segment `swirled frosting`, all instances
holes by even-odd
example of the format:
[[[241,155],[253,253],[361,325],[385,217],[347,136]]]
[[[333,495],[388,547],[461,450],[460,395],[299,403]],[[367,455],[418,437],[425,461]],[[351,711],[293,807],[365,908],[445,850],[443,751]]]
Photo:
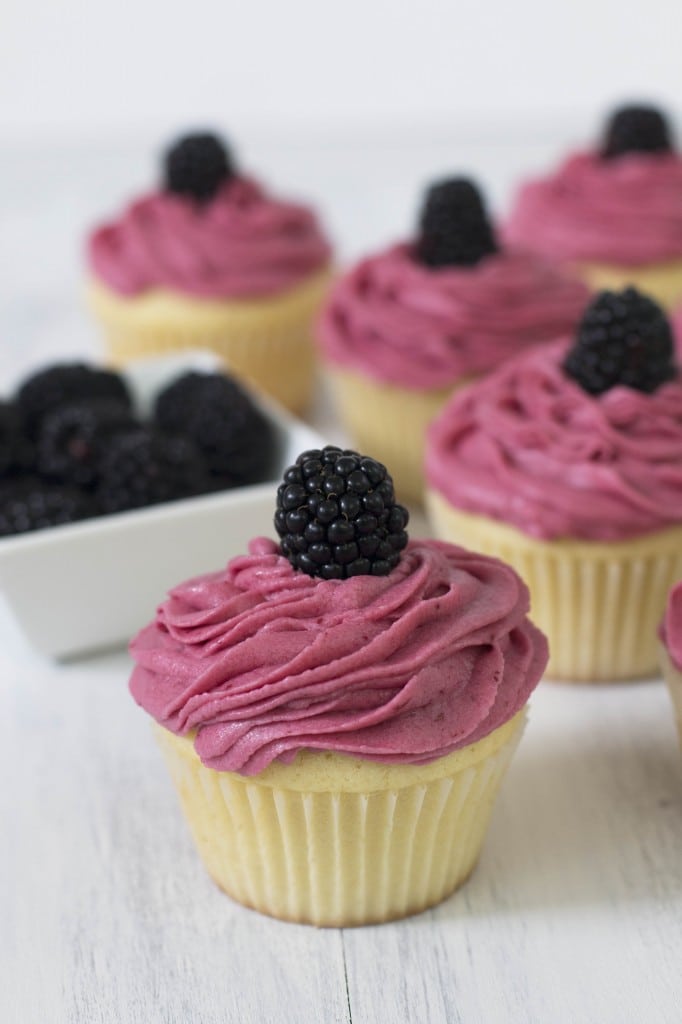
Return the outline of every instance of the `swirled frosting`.
[[[486,372],[525,346],[561,336],[575,326],[589,298],[584,285],[561,274],[538,256],[509,251],[487,257],[476,266],[432,269],[414,260],[409,244],[400,244],[360,262],[337,283],[319,324],[319,341],[329,361],[384,381],[415,389],[445,388],[462,376]]]
[[[682,523],[682,381],[678,377],[649,394],[619,386],[595,397],[586,393],[560,367],[569,343],[562,341],[535,349],[507,363],[495,373],[456,394],[432,424],[427,439],[426,470],[428,484],[457,508],[504,521],[535,537],[546,539],[565,537],[593,540],[619,540]]]
[[[205,205],[167,191],[154,192],[130,204],[117,221],[100,226],[90,236],[88,246],[89,265],[97,278],[120,295],[133,296],[153,288],[165,288],[204,298],[245,298],[275,294],[295,285],[330,260],[330,248],[311,209],[270,197],[254,180],[234,177]]]
[[[678,669],[682,671],[682,581],[673,587],[669,594],[664,618],[660,630],[661,638],[667,649],[671,660]]]
[[[676,154],[629,154],[607,161],[594,152],[572,154],[551,176],[526,183],[520,190],[505,232],[510,242],[567,261],[602,261],[622,266],[638,266],[682,257],[682,157]]]
[[[251,543],[248,555],[233,559],[224,571],[191,580],[172,591],[152,622],[133,642],[130,649],[137,664],[129,685],[134,698],[161,724],[178,735],[196,731],[195,749],[206,766],[252,776],[275,760],[290,762],[303,748],[346,753],[385,763],[424,764],[483,737],[512,717],[525,703],[548,661],[545,637],[527,620],[528,590],[512,569],[495,560],[435,541],[410,542],[397,568],[386,577],[361,576],[341,581],[322,581],[295,570],[271,540],[260,538]]]

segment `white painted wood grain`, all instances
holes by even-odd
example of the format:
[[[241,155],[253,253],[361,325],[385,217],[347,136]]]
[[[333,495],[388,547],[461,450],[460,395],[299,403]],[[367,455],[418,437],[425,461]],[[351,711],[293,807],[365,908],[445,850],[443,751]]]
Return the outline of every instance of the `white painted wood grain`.
[[[0,701],[3,731],[0,753],[0,1024],[347,1024],[636,1024],[680,1024],[682,1000],[682,761],[667,696],[661,682],[597,688],[543,684],[534,697],[530,724],[503,789],[480,865],[467,886],[438,909],[403,922],[364,929],[322,931],[275,922],[236,906],[212,887],[194,853],[145,718],[126,693],[128,661],[122,654],[57,668],[33,656],[0,605]],[[50,355],[97,353],[95,335],[80,308],[78,245],[83,226],[135,183],[144,160],[124,148],[46,151],[38,144],[21,152],[3,150],[0,195],[0,387]],[[297,165],[320,175],[319,189],[342,215],[347,252],[387,229],[389,207],[354,200],[362,176],[359,154],[339,147],[326,157],[310,146],[294,145],[277,159],[295,180]],[[396,170],[396,151],[407,155],[410,175],[429,161],[443,168],[442,152],[414,155],[398,147],[364,152],[364,178],[375,184],[402,173],[391,200],[404,202],[405,168]],[[490,144],[473,154],[485,177],[501,182],[506,169],[499,149]],[[317,421],[336,430],[323,401]]]

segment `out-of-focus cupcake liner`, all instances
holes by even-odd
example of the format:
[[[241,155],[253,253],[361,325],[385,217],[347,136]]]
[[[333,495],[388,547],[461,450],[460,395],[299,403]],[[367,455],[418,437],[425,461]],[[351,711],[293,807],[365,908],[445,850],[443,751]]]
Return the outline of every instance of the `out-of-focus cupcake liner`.
[[[580,682],[597,682],[650,676],[656,672],[658,661],[657,627],[663,615],[669,589],[682,575],[682,527],[675,527],[625,541],[597,542],[564,539],[552,541],[535,540],[514,528],[494,520],[455,509],[440,494],[432,490],[427,493],[427,511],[437,537],[498,558],[510,564],[526,582],[531,592],[531,618],[549,638],[550,660],[546,673],[547,677]]]
[[[195,348],[208,349],[224,359],[230,369],[274,398],[291,411],[301,412],[311,399],[316,364],[312,332],[313,324],[326,294],[331,278],[330,272],[326,269],[281,295],[250,300],[211,300],[197,299],[159,290],[128,298],[117,295],[98,282],[91,282],[88,295],[89,305],[104,331],[109,360],[115,365],[123,365],[137,358]]]
[[[668,687],[673,706],[680,743],[682,746],[682,673],[672,661],[666,648],[661,643],[660,648],[660,663],[665,681]]]
[[[273,764],[255,778],[207,769],[196,756],[191,738],[178,737],[157,725],[155,730],[200,855],[214,881],[236,901],[276,918],[322,926],[348,926],[387,921],[419,912],[443,900],[464,882],[476,864],[500,783],[523,730],[526,715],[524,710],[484,739],[422,767],[382,765],[341,755],[303,751],[290,766]]]
[[[621,290],[629,286],[633,286],[653,298],[669,310],[675,309],[682,301],[682,258],[648,265],[631,267],[585,262],[571,268],[593,291],[608,290]]]
[[[359,450],[379,460],[387,466],[393,478],[398,497],[409,502],[422,503],[424,494],[424,480],[423,465],[426,427],[440,411],[455,388],[466,382],[464,378],[446,389],[426,391],[414,390],[379,381],[339,367],[329,367],[329,374],[337,408],[342,421]]]

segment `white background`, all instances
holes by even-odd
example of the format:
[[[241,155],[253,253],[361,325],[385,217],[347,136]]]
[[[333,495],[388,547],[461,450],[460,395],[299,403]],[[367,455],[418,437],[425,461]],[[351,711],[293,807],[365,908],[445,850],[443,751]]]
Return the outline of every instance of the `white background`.
[[[617,0],[574,0],[570,4],[543,0],[293,0],[146,0],[102,3],[91,0],[0,0],[0,134],[33,136],[37,133],[106,133],[142,128],[165,131],[196,118],[229,124],[238,137],[256,124],[287,126],[301,123],[319,128],[410,122],[481,124],[507,133],[514,115],[544,125],[578,111],[584,118],[624,97],[640,95],[676,105],[682,96],[681,45],[682,14],[677,0],[651,0],[639,6]]]

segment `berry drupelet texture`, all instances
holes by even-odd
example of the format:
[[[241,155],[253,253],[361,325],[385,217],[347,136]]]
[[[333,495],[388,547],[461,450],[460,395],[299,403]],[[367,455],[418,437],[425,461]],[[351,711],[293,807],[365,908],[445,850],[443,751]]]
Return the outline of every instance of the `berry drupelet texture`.
[[[27,476],[10,481],[4,481],[0,487],[0,536],[7,536],[78,521],[96,514],[97,509],[91,496],[74,487],[47,483],[40,478]]]
[[[82,400],[103,399],[115,400],[127,409],[131,409],[131,398],[123,380],[117,373],[93,368],[83,364],[59,364],[38,372],[27,379],[18,390],[16,401],[28,436],[35,439],[47,414],[64,405]]]
[[[215,486],[221,488],[245,485],[265,479],[272,468],[275,443],[273,427],[238,384],[224,375],[193,372],[181,376],[159,395],[155,405],[154,418],[159,428],[172,434],[183,434],[190,438],[202,453]]]
[[[417,261],[432,268],[451,266],[473,266],[485,257],[498,251],[498,245],[479,190],[470,180],[463,178],[453,178],[431,185],[426,194],[420,217],[418,238],[415,250]]]
[[[33,467],[35,460],[35,452],[33,444],[26,435],[22,423],[22,418],[15,403],[0,401],[0,478],[30,471]]]
[[[189,438],[177,436],[167,437],[152,429],[140,427],[132,431],[113,436],[100,463],[100,479],[96,495],[103,512],[108,513],[143,507],[209,491],[206,469],[201,454]]]
[[[99,478],[101,460],[111,439],[117,434],[135,428],[135,421],[129,409],[117,400],[103,398],[79,402],[59,407],[47,415],[42,424],[37,443],[37,471],[48,480],[89,488],[94,486]]]
[[[607,124],[601,154],[604,159],[612,159],[628,153],[663,153],[672,152],[673,146],[669,124],[661,111],[654,107],[633,105],[620,108],[613,113]]]
[[[587,393],[598,395],[617,385],[625,386],[644,392],[651,392],[677,375],[673,337],[670,324],[662,309],[654,300],[631,287],[621,292],[604,291],[598,294],[588,307],[579,326],[576,341],[564,360],[564,369]]]
[[[333,446],[304,452],[284,473],[284,481],[278,489],[275,527],[281,540],[281,550],[295,568],[324,579],[343,579],[358,575],[386,575],[396,567],[407,541],[408,511],[396,502],[392,479],[383,465],[371,458]]]
[[[212,199],[223,184],[227,182],[234,174],[231,156],[227,148],[217,136],[209,133],[197,133],[183,136],[170,147],[165,156],[165,187],[167,191],[202,202]]]

